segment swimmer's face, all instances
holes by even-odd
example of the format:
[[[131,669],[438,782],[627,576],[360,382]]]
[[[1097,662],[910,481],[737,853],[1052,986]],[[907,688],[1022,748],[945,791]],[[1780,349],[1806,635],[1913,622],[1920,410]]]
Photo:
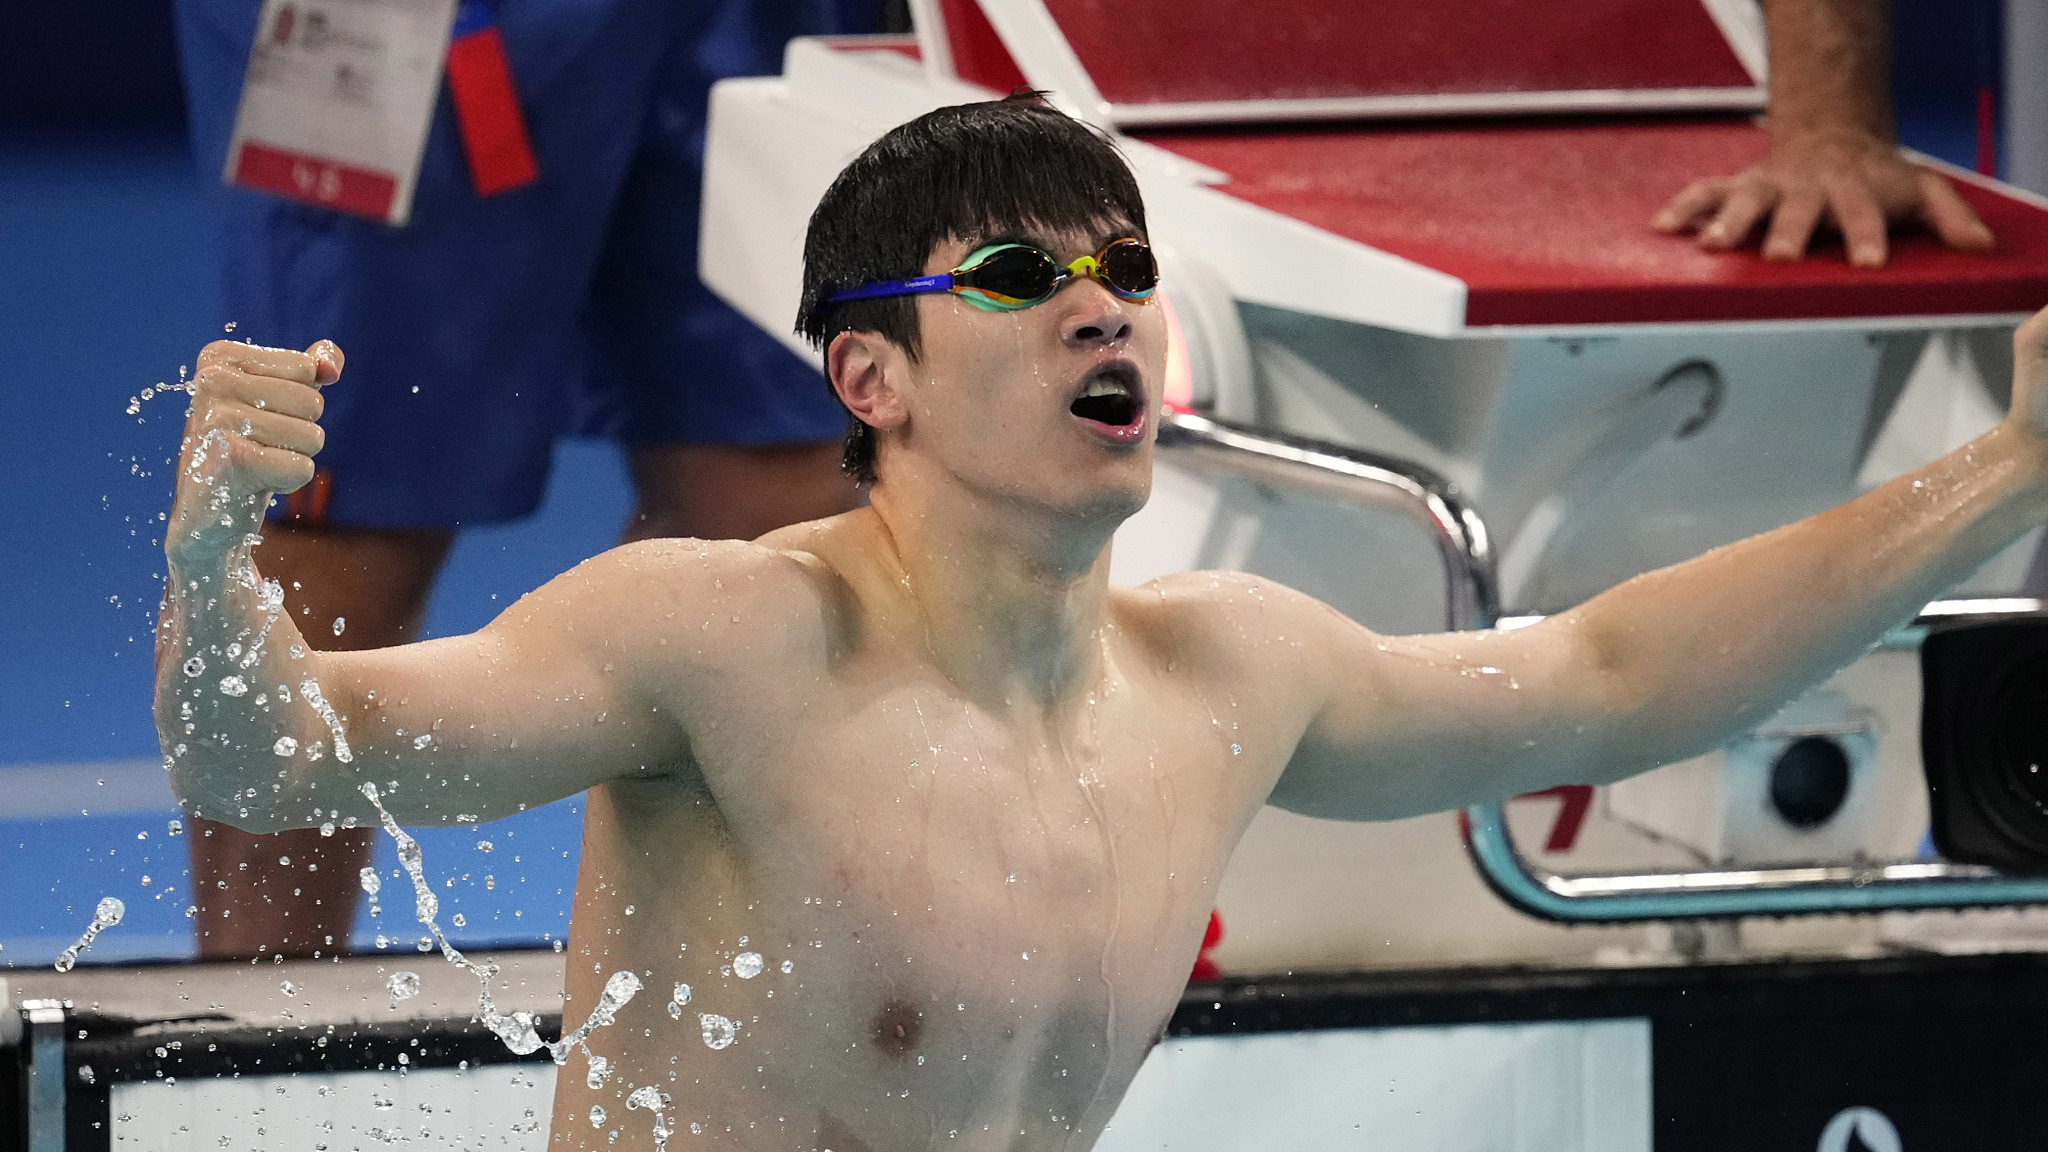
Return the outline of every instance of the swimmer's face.
[[[1161,302],[1124,300],[1090,277],[1074,277],[1044,303],[1014,311],[991,313],[950,294],[916,297],[923,356],[902,362],[903,425],[885,434],[880,470],[886,484],[893,454],[912,453],[973,487],[1079,514],[1123,519],[1142,506],[1150,491],[1152,447],[1159,419],[1167,331]],[[1022,228],[996,235],[950,240],[931,252],[923,272],[947,273],[979,247],[1004,242],[1035,244],[1064,264],[1099,250],[1108,241],[1136,234],[1128,225],[1107,225],[1094,231],[1051,232]]]

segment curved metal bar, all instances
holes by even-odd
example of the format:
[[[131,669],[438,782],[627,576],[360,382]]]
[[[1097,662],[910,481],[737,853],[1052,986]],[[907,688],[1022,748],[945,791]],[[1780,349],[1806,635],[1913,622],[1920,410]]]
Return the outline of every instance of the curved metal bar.
[[[1666,873],[1565,876],[1535,866],[1522,856],[1507,828],[1501,803],[1465,808],[1462,823],[1468,848],[1485,882],[1508,903],[1534,916],[1564,922],[1604,922],[1976,907],[2048,903],[2048,877],[2014,876],[1981,866],[1935,862],[1821,864],[1799,867]],[[1913,623],[1895,632],[1887,643],[1916,644],[1932,621],[1967,616],[2034,615],[2042,606],[2036,599],[1938,601],[1927,606]]]
[[[1633,875],[1563,876],[1530,865],[1514,846],[1499,804],[1474,805],[1464,811],[1467,844],[1484,881],[1505,901],[1523,911],[1545,919],[1568,922],[1603,922],[1977,907],[2048,902],[2048,877],[2016,877],[1978,866],[1937,862],[1845,865]]]
[[[1537,917],[1565,922],[1602,922],[1974,907],[2048,902],[2048,878],[2009,876],[1978,866],[1933,862],[1816,865],[1803,867],[1648,874],[1565,876],[1533,866],[1518,850],[1506,826],[1501,804],[1474,805],[1462,813],[1468,848],[1484,881],[1509,904]],[[1158,445],[1184,458],[1276,486],[1380,506],[1413,516],[1431,530],[1447,572],[1447,626],[1452,630],[1493,627],[1499,615],[1495,562],[1484,523],[1449,480],[1420,465],[1358,449],[1258,430],[1200,415],[1168,413],[1162,421]],[[1929,619],[2040,610],[2038,601],[1947,601],[1929,605],[1915,625],[1900,631],[1901,642],[1911,642]]]
[[[1420,465],[1371,452],[1304,438],[1272,433],[1194,414],[1166,413],[1158,437],[1159,446],[1187,458],[1268,484],[1374,505],[1410,515],[1430,529],[1446,569],[1446,621],[1449,631],[1490,628],[1500,613],[1491,545],[1483,521],[1451,481]]]

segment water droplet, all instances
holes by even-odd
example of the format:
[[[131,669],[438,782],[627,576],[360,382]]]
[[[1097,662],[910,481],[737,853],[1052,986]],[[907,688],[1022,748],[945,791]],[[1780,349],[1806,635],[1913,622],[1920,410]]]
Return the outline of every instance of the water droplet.
[[[432,736],[429,734],[419,734],[412,742],[413,747],[417,750],[425,749],[432,742]]]
[[[453,914],[451,921],[453,925],[458,928],[466,927],[466,919],[463,913],[458,912]]]
[[[322,823],[319,827],[319,834],[324,837],[330,837],[334,835],[336,831],[336,824],[330,820]]]
[[[1232,755],[1240,755],[1242,751],[1241,745],[1234,743],[1230,746]]]
[[[410,971],[400,971],[392,974],[387,982],[387,987],[393,1007],[399,1003],[416,997],[420,991],[420,981],[418,975]]]
[[[602,1126],[607,1118],[606,1110],[600,1105],[592,1105],[589,1114],[589,1119],[594,1129]]]
[[[118,925],[125,914],[125,903],[114,897],[105,897],[98,902],[91,922],[78,940],[59,954],[54,963],[55,971],[68,972],[73,968],[79,955],[89,947],[99,934],[107,928]]]
[[[332,626],[332,631],[334,635],[339,636],[343,634],[346,626],[346,618],[338,616],[334,620]]]
[[[181,820],[177,819],[170,819],[167,825],[167,835],[172,836],[180,836],[183,832],[183,825]]]
[[[295,754],[298,748],[298,743],[295,738],[288,736],[283,736],[278,738],[272,748],[273,753],[280,757],[289,757]]]
[[[785,974],[793,973],[793,962],[789,960],[784,960],[780,965],[780,971]]]
[[[187,660],[183,666],[184,674],[188,677],[196,677],[204,673],[206,665],[204,660],[200,656],[194,655]]]
[[[635,914],[636,908],[634,905],[627,905],[624,909],[624,914],[630,916]]]
[[[381,889],[381,878],[374,868],[366,866],[359,870],[359,882],[364,892],[374,897]]]
[[[476,846],[477,850],[487,853],[493,851],[493,845],[490,840],[479,841]]]
[[[733,968],[735,975],[742,979],[751,979],[759,975],[763,967],[763,958],[756,952],[743,952],[734,957]]]
[[[238,698],[248,693],[248,686],[241,676],[230,675],[222,679],[219,684],[219,690],[225,695]]]
[[[700,1023],[702,1038],[705,1045],[714,1050],[721,1050],[733,1044],[740,1026],[737,1022],[717,1014],[700,1014]]]
[[[588,1057],[589,1063],[586,1078],[587,1087],[593,1090],[602,1089],[610,1071],[609,1060],[605,1057],[593,1054]]]
[[[642,988],[641,980],[631,971],[621,970],[609,977],[602,994],[602,999],[610,1001],[614,1007],[621,1005],[631,1000]]]
[[[88,1064],[81,1064],[78,1068],[78,1076],[81,1082],[90,1085],[96,1083],[96,1076],[92,1067]]]
[[[299,991],[299,986],[288,980],[284,980],[280,985],[280,989],[286,996],[296,996]]]

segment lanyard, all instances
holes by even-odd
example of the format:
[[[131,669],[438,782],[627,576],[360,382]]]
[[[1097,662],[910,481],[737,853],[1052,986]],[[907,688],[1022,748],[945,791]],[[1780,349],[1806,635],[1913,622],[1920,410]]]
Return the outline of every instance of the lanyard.
[[[446,75],[471,174],[478,195],[486,197],[530,184],[539,174],[500,33],[487,0],[459,0],[446,59]]]

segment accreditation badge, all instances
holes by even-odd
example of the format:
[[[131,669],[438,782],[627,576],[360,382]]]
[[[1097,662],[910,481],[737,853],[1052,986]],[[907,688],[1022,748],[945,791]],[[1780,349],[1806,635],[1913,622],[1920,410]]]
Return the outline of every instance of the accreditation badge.
[[[265,0],[227,155],[225,182],[399,226],[407,222],[458,0]]]

